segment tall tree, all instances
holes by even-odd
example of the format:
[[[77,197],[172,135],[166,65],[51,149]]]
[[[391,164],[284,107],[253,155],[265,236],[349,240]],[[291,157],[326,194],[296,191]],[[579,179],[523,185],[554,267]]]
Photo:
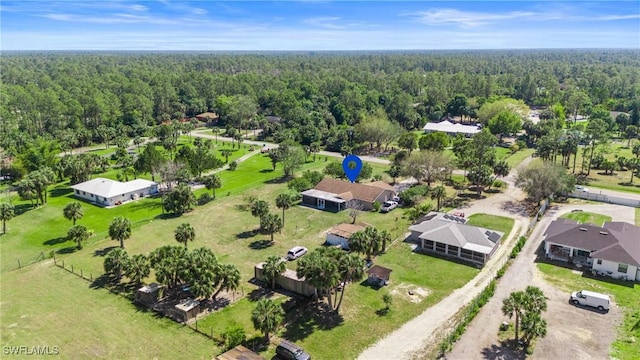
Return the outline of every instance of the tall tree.
[[[510,317],[515,316],[515,340],[517,344],[519,338],[520,320],[524,312],[526,305],[526,301],[524,292],[520,291],[510,293],[508,298],[503,299],[502,312]]]
[[[355,254],[345,254],[341,252],[337,257],[338,259],[338,271],[340,275],[341,282],[343,286],[340,291],[340,297],[334,309],[337,312],[339,312],[348,283],[353,283],[361,280],[364,276],[365,263],[360,257]],[[337,297],[338,290],[334,293]]]
[[[271,284],[271,289],[275,289],[276,280],[277,276],[283,273],[286,269],[285,263],[283,259],[277,256],[269,256],[263,266],[263,271],[264,277],[267,282]]]
[[[82,244],[91,236],[91,232],[83,225],[74,225],[68,230],[67,237],[68,239],[74,241],[77,245],[77,249],[82,249]]]
[[[296,200],[297,200],[298,196],[286,193],[282,193],[284,194],[279,194],[276,198],[276,206],[281,209],[282,209],[282,225],[284,228],[285,222],[285,211],[291,207],[292,207]]]
[[[234,265],[230,264],[221,264],[217,267],[216,278],[216,282],[219,283],[219,286],[215,293],[213,294],[212,299],[214,301],[219,293],[224,290],[233,290],[237,289],[240,283],[240,272]]]
[[[452,167],[452,160],[445,154],[441,152],[429,151],[420,151],[413,154],[404,162],[403,173],[407,175],[412,176],[419,181],[425,181],[430,186],[432,182],[445,179]]]
[[[334,258],[326,254],[336,254],[329,248],[318,248],[309,253],[307,256],[303,257],[298,261],[297,271],[298,277],[303,277],[313,286],[318,290],[318,300],[327,296],[329,306],[333,309],[333,304],[331,294],[331,290],[337,286],[340,280],[340,274],[338,270],[338,265]]]
[[[409,153],[409,154],[415,149],[418,147],[418,136],[416,133],[412,132],[404,132],[406,133],[402,134],[398,140],[398,146],[401,148],[406,149]]]
[[[274,243],[274,233],[281,231],[283,227],[283,222],[277,214],[270,214],[268,213],[260,218],[260,229],[263,234],[269,234],[271,238],[271,242]]]
[[[3,235],[4,234],[6,234],[6,222],[10,220],[14,217],[15,213],[13,205],[8,203],[0,203],[0,220],[2,220]]]
[[[217,174],[210,174],[212,175],[205,176],[203,180],[204,186],[205,184],[206,189],[211,190],[212,190],[214,200],[216,197],[216,189],[218,189],[222,187],[222,182],[221,177]]]
[[[163,203],[164,208],[168,213],[182,214],[192,209],[196,202],[195,196],[187,184],[181,183],[164,198]]]
[[[124,240],[128,239],[131,235],[131,222],[127,219],[123,217],[116,217],[111,221],[109,228],[109,235],[112,240],[120,241],[120,247],[124,250]]]
[[[252,313],[251,319],[255,328],[256,329],[262,332],[267,340],[269,339],[269,335],[278,329],[284,319],[284,312],[281,306],[270,299],[261,299],[256,304],[256,306]]]
[[[559,165],[538,163],[532,163],[522,170],[518,172],[515,182],[515,184],[526,192],[531,200],[537,204],[542,200],[553,194],[559,194],[573,190],[575,183],[575,178],[566,174],[565,168]]]
[[[68,219],[68,220],[72,220],[74,226],[76,225],[76,221],[82,218],[83,216],[83,212],[81,204],[78,202],[71,202],[64,206],[63,213],[64,217]]]
[[[446,189],[443,185],[439,185],[432,190],[431,194],[431,198],[437,200],[437,206],[436,211],[440,211],[441,203],[442,199],[446,197]]]
[[[251,215],[260,219],[261,219],[269,213],[269,205],[266,201],[262,200],[255,200],[251,205]]]
[[[187,248],[187,243],[190,241],[194,241],[196,236],[195,229],[188,223],[183,223],[175,229],[174,234],[176,241],[182,244]]]

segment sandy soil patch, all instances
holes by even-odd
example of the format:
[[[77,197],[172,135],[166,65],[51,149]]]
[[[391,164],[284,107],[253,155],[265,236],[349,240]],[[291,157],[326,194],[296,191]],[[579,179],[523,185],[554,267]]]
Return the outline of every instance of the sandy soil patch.
[[[419,303],[432,292],[427,289],[422,288],[412,284],[401,283],[394,287],[390,292],[394,296],[399,296],[405,299],[414,303]]]

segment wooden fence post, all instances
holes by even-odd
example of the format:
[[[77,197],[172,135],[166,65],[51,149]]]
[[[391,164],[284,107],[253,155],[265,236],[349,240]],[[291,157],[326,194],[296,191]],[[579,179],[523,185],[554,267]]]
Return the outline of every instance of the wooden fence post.
[[[72,263],[71,268],[71,272],[74,273],[74,267]]]
[[[65,268],[65,264],[63,259],[62,264],[62,268]]]
[[[82,278],[84,278],[83,274],[83,270],[81,268],[80,270],[80,274]]]
[[[20,259],[17,259],[19,268],[21,268],[21,264]]]

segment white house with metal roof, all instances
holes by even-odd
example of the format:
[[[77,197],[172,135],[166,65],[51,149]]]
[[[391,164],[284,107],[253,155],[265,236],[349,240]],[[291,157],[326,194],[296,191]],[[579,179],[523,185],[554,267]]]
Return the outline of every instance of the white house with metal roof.
[[[410,239],[419,244],[424,251],[441,254],[484,265],[499,247],[503,233],[466,224],[467,220],[464,218],[448,214],[436,212],[431,212],[409,228],[411,232]]]
[[[462,134],[467,137],[470,137],[475,134],[481,131],[479,127],[475,125],[465,125],[458,123],[453,123],[447,120],[436,123],[432,123],[430,122],[424,125],[423,129],[425,133],[438,132],[443,132],[449,134],[447,135],[455,136],[458,134]]]
[[[124,202],[133,200],[158,193],[158,184],[154,182],[142,179],[136,179],[125,183],[105,178],[96,178],[91,180],[71,186],[74,191],[74,195],[78,197],[89,201],[98,205],[107,206],[119,205]]]

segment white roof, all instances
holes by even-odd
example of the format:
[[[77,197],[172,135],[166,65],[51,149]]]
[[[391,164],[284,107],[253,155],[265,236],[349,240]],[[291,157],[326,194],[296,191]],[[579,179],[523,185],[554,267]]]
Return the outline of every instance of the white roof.
[[[331,201],[331,202],[340,203],[344,203],[347,201],[333,193],[328,192],[314,189],[310,189],[303,192],[300,194],[316,198],[318,198]]]
[[[188,299],[184,301],[176,305],[175,304],[175,308],[180,310],[186,312],[194,308],[199,305],[199,301],[194,299]]]
[[[154,182],[142,179],[138,179],[123,183],[118,181],[104,178],[96,178],[85,182],[71,186],[72,189],[82,191],[102,197],[110,198],[111,197],[141,190],[146,189],[157,184]]]
[[[449,133],[456,133],[473,134],[477,133],[481,131],[477,126],[471,125],[463,125],[459,123],[452,123],[447,120],[437,123],[426,123],[422,130],[429,131],[437,131]]]

